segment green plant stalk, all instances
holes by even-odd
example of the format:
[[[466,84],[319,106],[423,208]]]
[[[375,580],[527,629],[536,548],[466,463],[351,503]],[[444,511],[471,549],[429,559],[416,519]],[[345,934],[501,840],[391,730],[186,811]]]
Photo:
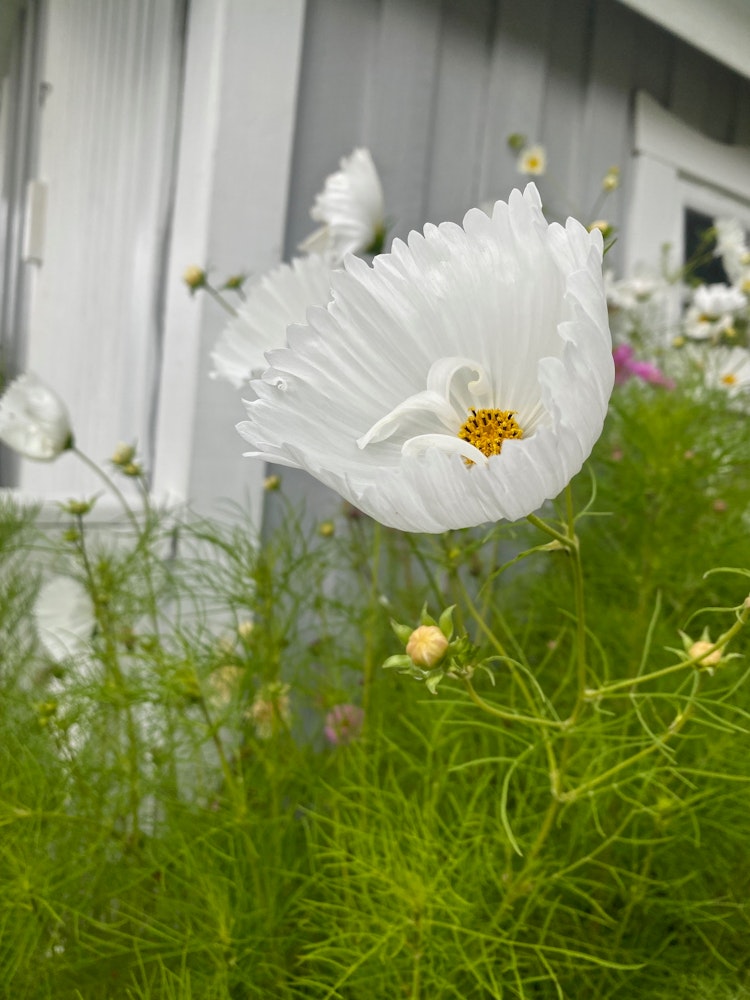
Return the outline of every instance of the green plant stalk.
[[[216,749],[225,782],[236,810],[236,815],[240,818],[246,813],[246,805],[244,797],[236,781],[228,760],[215,723],[211,717],[205,699],[202,694],[197,699],[198,703],[212,741]]]
[[[469,678],[462,678],[469,694],[473,702],[485,712],[506,721],[530,725],[546,726],[553,728],[566,728],[567,722],[533,716],[527,716],[498,709],[487,702],[477,693]]]
[[[693,688],[690,694],[686,707],[677,714],[665,733],[658,740],[579,786],[561,794],[560,799],[567,804],[573,802],[581,796],[633,764],[660,749],[675,735],[680,732],[694,711],[695,699],[699,689],[702,678],[701,673],[695,673]]]
[[[368,602],[369,622],[366,632],[363,665],[363,700],[362,705],[366,727],[369,719],[374,671],[374,649],[375,623],[377,615],[382,535],[382,529],[380,523],[374,521],[373,532],[370,586]]]
[[[109,491],[113,494],[120,504],[124,512],[130,521],[138,537],[141,538],[142,534],[142,530],[135,514],[126,499],[113,480],[104,471],[99,465],[77,447],[73,446],[70,450],[93,472],[103,481]]]
[[[705,664],[706,658],[714,652],[723,648],[741,631],[750,617],[750,606],[743,605],[735,624],[707,649],[695,657],[688,658],[664,668],[626,680],[615,682],[586,692],[587,700],[594,700],[613,692],[631,688],[636,685],[681,671],[688,667],[698,666]]]
[[[206,281],[202,286],[205,291],[227,312],[233,317],[237,317],[238,313],[234,308],[224,297],[219,291]]]
[[[126,680],[120,665],[116,642],[110,626],[109,617],[105,612],[98,591],[97,583],[86,549],[83,515],[76,515],[79,535],[79,549],[94,606],[96,619],[104,639],[104,663],[110,671],[123,700],[128,746],[128,765],[130,776],[130,807],[132,822],[132,842],[137,843],[139,832],[140,783],[138,761],[138,737],[129,697]]]

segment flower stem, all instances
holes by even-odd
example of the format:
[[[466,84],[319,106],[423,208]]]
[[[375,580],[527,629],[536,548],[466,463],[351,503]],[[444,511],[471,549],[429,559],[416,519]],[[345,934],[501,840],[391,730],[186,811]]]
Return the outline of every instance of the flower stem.
[[[129,519],[139,538],[141,535],[141,528],[135,514],[122,493],[114,482],[96,462],[75,446],[73,446],[70,450],[92,471],[104,482],[107,488],[117,499],[126,515]]]
[[[226,311],[233,317],[237,317],[238,313],[236,309],[230,304],[220,292],[207,282],[202,286],[204,290]]]
[[[487,702],[477,693],[469,678],[463,678],[465,684],[472,701],[486,713],[510,722],[515,722],[524,724],[546,726],[556,728],[561,728],[565,726],[565,722],[533,716],[527,716],[498,709]]]

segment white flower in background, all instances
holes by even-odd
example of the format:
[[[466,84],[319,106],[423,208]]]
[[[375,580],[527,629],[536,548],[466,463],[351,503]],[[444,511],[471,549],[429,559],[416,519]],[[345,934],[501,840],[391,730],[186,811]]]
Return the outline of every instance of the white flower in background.
[[[521,152],[517,160],[517,170],[522,174],[527,175],[540,176],[544,174],[546,170],[547,159],[545,147],[539,145],[535,145],[524,148]]]
[[[615,280],[613,271],[609,270],[605,273],[605,281],[607,301],[612,308],[630,311],[636,309],[640,306],[665,293],[670,287],[663,277],[645,270],[636,270],[632,278]]]
[[[690,306],[685,315],[685,334],[692,339],[714,339],[732,330],[737,313],[746,308],[748,299],[739,290],[722,283],[708,285],[701,285],[695,288]]]
[[[87,650],[96,622],[92,600],[83,585],[71,577],[58,576],[51,579],[40,588],[34,607],[34,616],[39,640],[50,657],[57,662],[80,656]]]
[[[289,695],[290,688],[289,684],[278,682],[270,682],[261,687],[250,706],[246,711],[246,717],[251,721],[258,739],[265,740],[270,739],[279,733],[288,729],[291,722],[291,707]]]
[[[748,247],[746,235],[741,225],[736,219],[726,218],[717,218],[713,221],[716,232],[716,248],[715,255],[721,257],[725,272],[733,284],[740,285],[750,276],[750,251]]]
[[[705,359],[705,376],[707,385],[712,388],[718,388],[726,391],[732,396],[750,389],[750,350],[740,347],[717,347],[707,352]]]
[[[305,469],[361,510],[388,525],[410,531],[438,532],[504,518],[518,520],[558,494],[581,467],[601,431],[615,374],[601,269],[602,238],[574,221],[547,226],[537,189],[530,183],[524,193],[513,191],[508,204],[497,201],[491,218],[475,208],[466,215],[463,228],[451,223],[429,226],[372,263],[349,257],[343,271],[333,273],[333,299],[326,309],[310,309],[307,327],[290,329],[289,348],[269,355],[270,366],[263,378],[252,383],[258,399],[246,402],[248,420],[237,427],[253,449],[246,454]]]
[[[323,191],[318,194],[310,213],[313,220],[324,224],[299,245],[305,253],[323,253],[333,266],[340,264],[348,253],[375,253],[381,250],[385,233],[384,200],[380,180],[369,150],[357,147],[348,157],[341,158],[339,170],[327,177]]]
[[[268,366],[264,352],[285,346],[287,326],[305,323],[307,309],[312,305],[325,306],[330,299],[330,266],[323,256],[316,254],[305,258],[296,258],[289,264],[282,264],[264,276],[248,290],[247,299],[239,306],[236,317],[231,320],[219,338],[211,355],[214,367],[210,377],[225,379],[237,388],[245,384],[252,377],[259,377]]]
[[[0,399],[0,440],[25,457],[41,461],[51,461],[64,451],[73,446],[73,436],[67,408],[55,392],[33,373],[27,373],[18,377],[9,385]]]

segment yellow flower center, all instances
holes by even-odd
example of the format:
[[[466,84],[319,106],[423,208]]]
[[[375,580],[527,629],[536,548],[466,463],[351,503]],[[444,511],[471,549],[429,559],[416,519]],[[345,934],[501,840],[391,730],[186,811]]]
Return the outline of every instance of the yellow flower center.
[[[458,433],[459,438],[471,444],[488,457],[500,454],[503,442],[508,439],[520,439],[524,436],[522,429],[514,418],[515,411],[507,411],[485,408],[476,410],[472,408],[468,418],[461,427]]]
[[[737,376],[733,373],[727,373],[722,375],[720,380],[724,385],[729,386],[734,386],[737,382]]]

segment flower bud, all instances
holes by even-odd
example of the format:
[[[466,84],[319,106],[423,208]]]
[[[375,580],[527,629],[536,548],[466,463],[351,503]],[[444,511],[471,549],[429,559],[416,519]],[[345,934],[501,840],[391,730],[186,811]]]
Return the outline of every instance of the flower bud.
[[[281,477],[276,474],[267,476],[264,480],[263,487],[265,491],[270,492],[277,491],[281,485]]]
[[[184,270],[183,275],[183,279],[186,284],[192,293],[205,286],[206,282],[206,274],[203,269],[195,265],[191,265]]]
[[[74,516],[83,516],[90,512],[96,501],[95,497],[90,500],[78,500],[72,499],[61,505],[63,510],[67,513]]]
[[[111,458],[111,462],[118,466],[127,466],[132,463],[136,452],[135,446],[121,442],[117,446]]]
[[[720,649],[714,649],[713,650],[714,643],[704,640],[698,640],[693,642],[688,651],[689,658],[694,659],[698,659],[700,665],[708,667],[717,665],[720,662],[722,653]],[[713,649],[711,653],[707,652]]]
[[[597,219],[587,226],[589,233],[597,229],[601,232],[604,239],[609,238],[613,233],[613,227],[606,219]]]
[[[406,652],[415,665],[428,669],[437,666],[443,657],[449,645],[449,641],[438,626],[431,625],[421,625],[412,632],[406,645]]]
[[[325,521],[318,525],[318,532],[321,537],[328,538],[333,536],[335,532],[335,527],[332,521]]]
[[[619,187],[620,180],[619,179],[620,171],[618,167],[614,166],[609,169],[602,182],[602,189],[606,192],[611,192],[615,190]]]

